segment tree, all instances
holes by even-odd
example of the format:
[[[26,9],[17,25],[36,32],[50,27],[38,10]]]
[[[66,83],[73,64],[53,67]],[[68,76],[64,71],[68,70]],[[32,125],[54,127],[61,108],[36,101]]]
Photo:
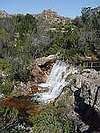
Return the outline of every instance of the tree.
[[[92,7],[84,7],[86,8],[82,8],[81,15],[82,13],[82,19],[83,23],[86,23],[90,14],[91,8]]]

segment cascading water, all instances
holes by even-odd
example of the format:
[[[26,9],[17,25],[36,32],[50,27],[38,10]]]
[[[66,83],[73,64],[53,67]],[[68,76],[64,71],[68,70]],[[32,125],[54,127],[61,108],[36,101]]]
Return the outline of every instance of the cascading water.
[[[74,67],[70,67],[68,63],[67,65],[66,63],[61,61],[57,61],[54,65],[48,78],[46,82],[47,83],[43,83],[39,84],[39,86],[47,89],[49,91],[40,94],[36,94],[40,97],[36,100],[38,100],[42,102],[47,103],[54,100],[56,98],[60,95],[63,89],[66,85],[70,83],[70,80],[66,80],[67,78],[70,74],[74,74],[76,71]]]
[[[0,99],[4,97],[4,94],[0,92]]]

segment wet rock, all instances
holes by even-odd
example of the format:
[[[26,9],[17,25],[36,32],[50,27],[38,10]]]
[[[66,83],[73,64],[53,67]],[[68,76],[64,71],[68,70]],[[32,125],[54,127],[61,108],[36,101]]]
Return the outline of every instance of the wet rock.
[[[30,72],[31,80],[25,83],[26,82],[22,82],[14,84],[14,90],[13,90],[11,95],[14,96],[22,96],[22,95],[26,96],[31,94],[34,93],[40,92],[40,93],[45,91],[45,89],[42,89],[44,88],[38,86],[38,84],[43,83],[45,83],[47,79],[52,67],[53,67],[53,63],[55,62],[56,58],[56,56],[55,55],[51,55],[47,57],[38,58],[35,60],[33,62],[32,66],[30,66]]]

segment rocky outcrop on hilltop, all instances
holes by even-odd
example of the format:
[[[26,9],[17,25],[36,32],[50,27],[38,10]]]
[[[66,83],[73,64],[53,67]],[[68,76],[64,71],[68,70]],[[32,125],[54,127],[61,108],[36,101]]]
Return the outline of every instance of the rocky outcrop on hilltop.
[[[69,19],[64,17],[57,14],[57,12],[53,11],[50,9],[46,10],[45,10],[40,14],[36,15],[37,19],[38,17],[42,17],[44,20],[49,22],[49,24],[60,23],[66,24],[71,20]]]
[[[55,27],[59,26],[59,24],[65,25],[66,24],[70,23],[71,21],[71,19],[70,18],[66,18],[66,17],[58,15],[56,12],[49,9],[50,10],[44,10],[42,13],[35,15],[35,17],[38,21],[37,24],[37,29],[38,33],[41,37],[41,39],[45,38],[46,41],[49,36],[47,35],[49,31],[56,31],[56,28]],[[52,41],[50,37],[49,39],[51,41]],[[44,42],[43,44],[45,44]]]

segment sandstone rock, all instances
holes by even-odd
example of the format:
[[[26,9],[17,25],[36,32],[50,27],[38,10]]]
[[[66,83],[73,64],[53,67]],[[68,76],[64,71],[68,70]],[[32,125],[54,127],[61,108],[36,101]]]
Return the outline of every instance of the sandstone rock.
[[[14,86],[14,90],[13,90],[11,95],[14,96],[23,96],[21,95],[25,96],[33,94],[38,92],[41,93],[45,91],[45,89],[41,87],[38,86],[39,83],[43,83],[46,82],[46,81],[48,77],[48,75],[50,72],[54,62],[56,60],[56,56],[54,55],[49,55],[51,56],[39,58],[35,60],[34,61],[31,67],[30,68],[31,77],[31,81],[29,81],[26,83],[21,82],[15,85]],[[47,88],[46,90],[48,90]]]
[[[55,55],[51,55],[47,57],[37,58],[37,59],[33,61],[33,64],[31,70],[32,79],[34,80],[34,83],[41,83],[46,82],[48,75],[51,69],[53,64],[55,61],[57,57]]]
[[[31,73],[33,77],[33,79],[35,83],[41,83],[46,82],[47,78],[47,74],[43,71],[42,71],[40,67],[36,65],[34,65],[32,69],[32,72]]]
[[[54,62],[57,58],[57,56],[55,55],[50,55],[47,57],[38,58],[33,62],[39,66],[44,65],[46,63],[50,62],[54,63]]]

